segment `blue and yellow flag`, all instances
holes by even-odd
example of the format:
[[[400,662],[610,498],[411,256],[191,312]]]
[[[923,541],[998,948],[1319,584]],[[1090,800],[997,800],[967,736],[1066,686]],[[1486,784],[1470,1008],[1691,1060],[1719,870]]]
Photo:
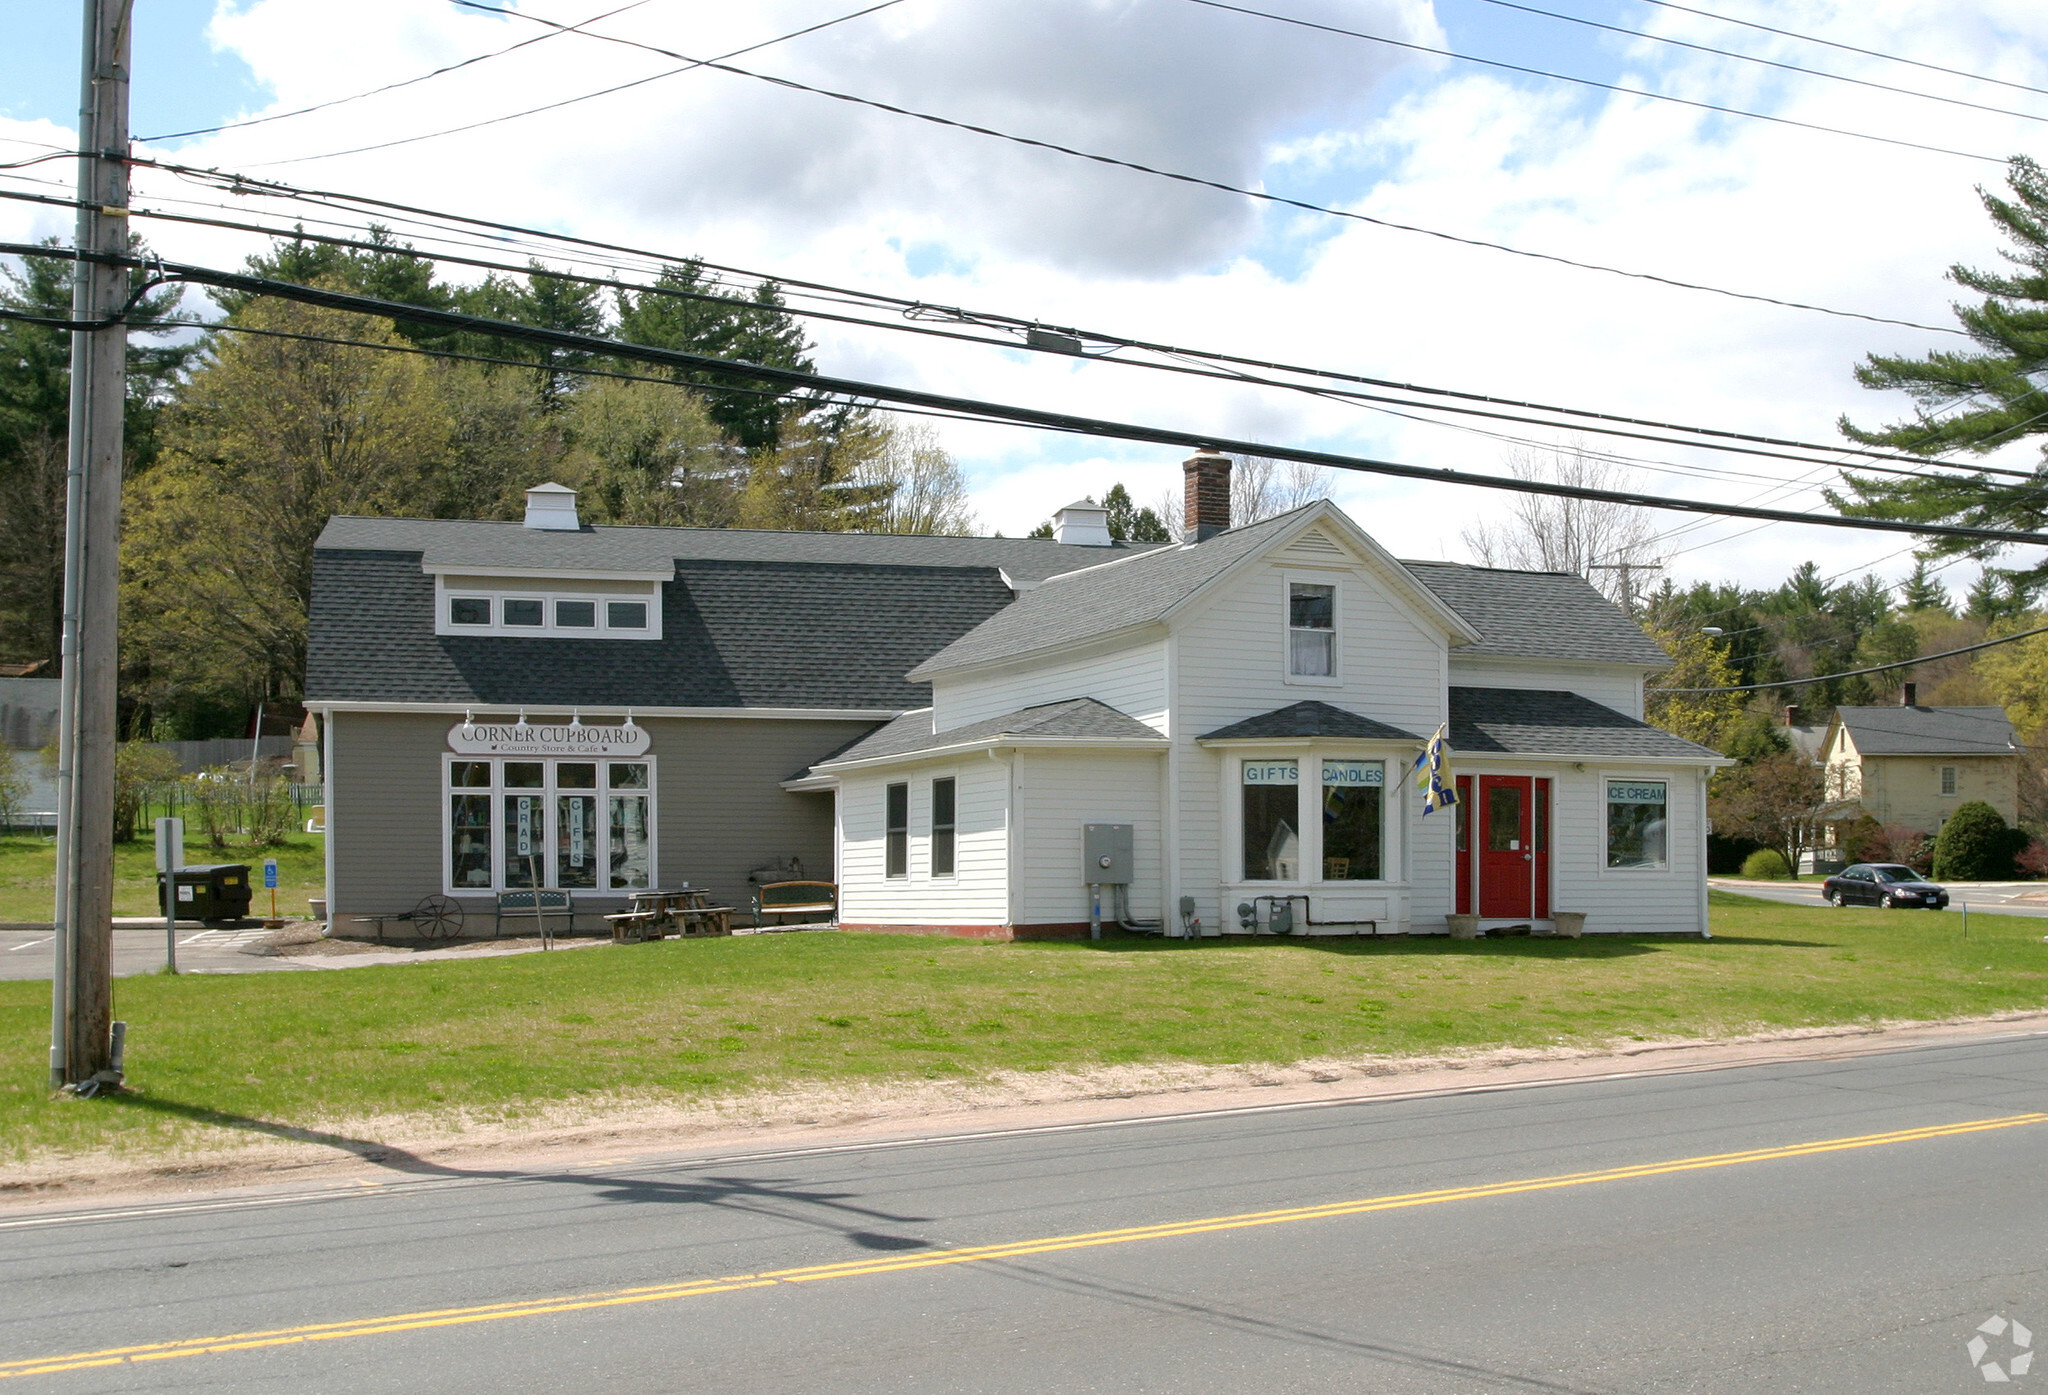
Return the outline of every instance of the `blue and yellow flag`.
[[[1458,801],[1455,784],[1445,782],[1444,768],[1449,752],[1446,723],[1439,727],[1413,765],[1417,788],[1424,791],[1423,806],[1424,817],[1442,807],[1454,806]]]

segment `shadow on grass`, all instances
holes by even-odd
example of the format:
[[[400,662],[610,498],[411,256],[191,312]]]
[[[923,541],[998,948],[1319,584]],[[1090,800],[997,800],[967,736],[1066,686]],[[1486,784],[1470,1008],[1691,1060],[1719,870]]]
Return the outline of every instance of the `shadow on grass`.
[[[855,1204],[853,1192],[809,1190],[784,1180],[738,1176],[698,1176],[676,1182],[646,1175],[505,1168],[463,1168],[435,1162],[390,1144],[257,1118],[130,1091],[100,1096],[101,1103],[225,1129],[332,1148],[379,1167],[422,1180],[546,1182],[581,1188],[600,1199],[633,1204],[695,1205],[801,1223],[837,1236],[864,1250],[901,1251],[925,1248],[932,1243],[917,1236],[892,1234],[874,1228],[878,1223],[893,1226],[920,1224],[932,1218],[896,1214]],[[648,1170],[674,1170],[688,1164],[650,1164]]]

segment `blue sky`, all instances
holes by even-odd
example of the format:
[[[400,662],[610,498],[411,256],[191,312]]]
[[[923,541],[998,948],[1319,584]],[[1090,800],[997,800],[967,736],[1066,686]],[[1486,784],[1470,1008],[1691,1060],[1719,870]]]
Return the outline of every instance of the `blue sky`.
[[[211,124],[264,101],[269,91],[236,55],[217,52],[205,36],[215,0],[142,0],[136,5],[131,127],[140,136]],[[0,114],[20,119],[43,118],[69,125],[79,103],[81,18],[77,4],[16,5],[8,16],[9,43],[0,50]]]

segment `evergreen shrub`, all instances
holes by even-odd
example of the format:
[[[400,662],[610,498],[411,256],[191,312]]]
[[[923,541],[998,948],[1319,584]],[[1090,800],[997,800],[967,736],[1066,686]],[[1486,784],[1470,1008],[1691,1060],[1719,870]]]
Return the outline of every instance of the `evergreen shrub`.
[[[1784,855],[1775,848],[1763,848],[1751,853],[1742,863],[1741,876],[1752,879],[1781,880],[1791,878],[1792,874]]]
[[[2001,815],[1985,802],[1973,800],[1961,804],[1941,828],[1934,845],[1932,875],[1937,880],[1981,881],[2010,879],[2014,874],[2013,858],[2014,850],[2011,832]]]

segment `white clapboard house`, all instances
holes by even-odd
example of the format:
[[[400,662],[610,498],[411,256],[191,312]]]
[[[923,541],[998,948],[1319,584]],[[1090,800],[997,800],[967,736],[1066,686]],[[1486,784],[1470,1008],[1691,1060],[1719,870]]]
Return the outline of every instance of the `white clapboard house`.
[[[1670,661],[1633,621],[1577,576],[1397,560],[1331,502],[1231,528],[1228,458],[1204,452],[1187,461],[1186,540],[1157,546],[1112,543],[1097,505],[1061,509],[1054,539],[924,538],[584,526],[559,486],[533,490],[526,523],[335,518],[317,546],[307,699],[324,724],[333,913],[387,913],[431,892],[487,900],[535,881],[569,890],[593,917],[637,889],[688,881],[735,905],[770,866],[838,882],[843,926],[1004,938],[1069,934],[1120,921],[1166,933],[1443,933],[1452,915],[1543,931],[1568,912],[1593,932],[1698,932],[1706,929],[1705,786],[1719,756],[1642,722],[1644,678]],[[1426,816],[1409,767],[1440,730],[1459,804]]]

